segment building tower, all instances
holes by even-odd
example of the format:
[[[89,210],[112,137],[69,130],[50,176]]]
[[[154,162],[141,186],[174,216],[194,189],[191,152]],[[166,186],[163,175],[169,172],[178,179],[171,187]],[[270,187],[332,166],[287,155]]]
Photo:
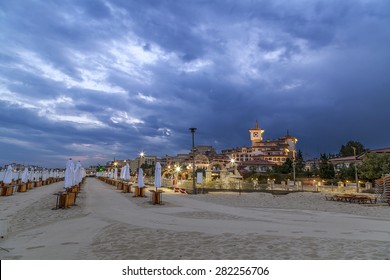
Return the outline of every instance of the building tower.
[[[262,134],[264,133],[264,130],[258,126],[258,122],[256,119],[256,126],[255,128],[249,129],[250,134],[250,138],[252,142],[252,146],[256,146],[256,143],[262,142],[263,138]]]

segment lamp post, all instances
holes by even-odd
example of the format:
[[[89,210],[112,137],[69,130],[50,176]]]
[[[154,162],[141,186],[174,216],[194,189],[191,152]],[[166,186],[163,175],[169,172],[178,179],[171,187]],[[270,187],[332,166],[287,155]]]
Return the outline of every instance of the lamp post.
[[[192,173],[193,192],[194,194],[198,193],[196,191],[195,172],[195,157],[194,140],[194,135],[197,128],[189,128],[189,129],[192,134],[192,171],[193,175]]]
[[[115,160],[114,158],[114,164],[113,175],[113,179],[115,179],[115,187],[118,188],[117,173],[117,166],[118,164]]]
[[[293,170],[293,184],[295,188],[296,182],[295,184],[296,178],[296,152],[294,148],[293,153],[293,160],[292,164]]]
[[[356,189],[357,194],[359,191],[358,174],[357,171],[357,166],[356,151],[356,147],[352,147],[352,148],[354,152],[354,165],[355,173]]]
[[[176,168],[174,169],[176,173],[176,185],[178,188],[179,175],[181,171],[181,167],[182,166],[178,165],[174,167]]]
[[[137,177],[138,179],[139,170],[141,166],[141,161],[145,154],[143,151],[139,153],[138,166],[136,173],[137,171]]]

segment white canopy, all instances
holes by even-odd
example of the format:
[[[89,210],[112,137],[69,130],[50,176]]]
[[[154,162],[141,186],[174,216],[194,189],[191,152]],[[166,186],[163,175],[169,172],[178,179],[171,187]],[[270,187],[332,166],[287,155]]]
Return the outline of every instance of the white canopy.
[[[144,186],[143,172],[142,168],[139,168],[138,179],[138,188],[143,188]]]
[[[25,167],[21,177],[21,181],[24,183],[27,183],[29,178],[29,176],[28,167]]]
[[[122,168],[121,173],[121,179],[126,180],[130,180],[130,170],[129,165],[127,162],[126,165]]]
[[[64,186],[65,188],[69,188],[73,186],[74,180],[74,164],[72,160],[73,159],[69,159],[66,164],[66,167],[64,181]]]
[[[3,180],[2,180],[4,184],[8,184],[12,183],[13,174],[12,167],[11,165],[8,165],[7,168],[6,172],[5,172]]]
[[[161,186],[161,164],[158,162],[157,162],[155,167],[155,171],[154,184],[156,188],[162,187]]]

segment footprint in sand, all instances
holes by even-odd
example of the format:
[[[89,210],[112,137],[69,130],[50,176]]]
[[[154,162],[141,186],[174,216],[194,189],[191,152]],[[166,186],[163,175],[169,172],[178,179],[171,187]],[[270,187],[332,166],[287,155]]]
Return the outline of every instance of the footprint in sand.
[[[67,245],[76,244],[80,244],[77,242],[63,242],[65,243],[61,243],[61,245]]]
[[[46,247],[42,245],[40,246],[28,247],[25,249],[29,250],[41,248],[42,248]]]

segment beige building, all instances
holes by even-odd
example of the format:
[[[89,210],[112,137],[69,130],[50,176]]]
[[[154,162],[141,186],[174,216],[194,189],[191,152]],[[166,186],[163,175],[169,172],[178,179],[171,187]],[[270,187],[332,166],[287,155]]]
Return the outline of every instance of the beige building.
[[[255,128],[249,129],[251,144],[253,144],[249,147],[243,147],[232,149],[227,150],[223,150],[222,153],[227,155],[238,162],[242,162],[258,160],[264,160],[277,165],[281,165],[285,162],[287,158],[295,159],[296,155],[296,144],[298,139],[287,134],[287,135],[278,139],[272,140],[263,141],[263,134],[265,130],[259,127],[257,120]]]

